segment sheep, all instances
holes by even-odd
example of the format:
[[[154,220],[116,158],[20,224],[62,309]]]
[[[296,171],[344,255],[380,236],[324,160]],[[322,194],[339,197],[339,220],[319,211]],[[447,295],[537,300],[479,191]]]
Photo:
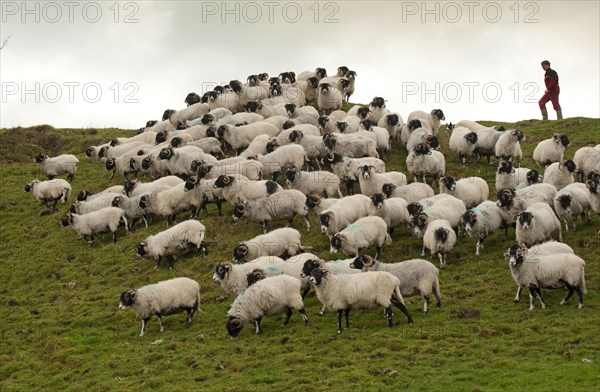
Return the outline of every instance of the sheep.
[[[565,148],[571,145],[567,136],[561,133],[555,133],[552,138],[541,141],[536,147],[533,152],[533,158],[539,166],[546,166],[555,162],[562,162]]]
[[[369,105],[369,113],[368,118],[374,123],[378,123],[381,118],[382,117],[390,113],[385,104],[386,100],[381,97],[374,97]]]
[[[529,170],[526,174],[525,178],[522,182],[517,185],[515,189],[518,190],[532,185],[541,183],[543,176],[540,174],[535,170]]]
[[[544,241],[548,240],[552,232],[558,229],[558,240],[562,243],[562,236],[561,223],[552,208],[545,203],[534,203],[517,216],[516,229],[516,241],[521,245],[526,244],[530,246]]]
[[[376,141],[366,136],[357,133],[346,135],[336,134],[325,134],[323,137],[323,143],[330,152],[339,154],[339,155],[352,158],[371,157],[379,158]]]
[[[267,151],[270,152],[274,151],[274,147],[286,145],[292,143],[296,143],[300,144],[299,141],[303,136],[314,136],[319,137],[319,143],[321,143],[321,134],[317,128],[308,124],[302,124],[298,126],[294,126],[285,129],[274,138],[272,138],[267,146]],[[291,139],[290,136],[294,132],[296,133]],[[284,125],[285,128],[287,126],[287,122]]]
[[[359,128],[359,132],[364,130],[373,133],[375,137],[378,152],[383,159],[386,160],[390,149],[391,149],[391,141],[390,136],[388,132],[385,128],[374,126],[370,119],[366,119],[361,122]]]
[[[191,169],[191,165],[194,160],[208,162],[217,162],[217,159],[211,155],[204,153],[200,148],[189,146],[187,146],[175,149],[171,146],[167,146],[161,150],[157,157],[160,160],[164,160],[168,169],[171,174],[186,177],[192,173]]]
[[[308,232],[310,229],[310,224],[307,218],[307,212],[304,208],[306,201],[306,197],[302,192],[295,190],[284,190],[275,193],[267,197],[255,200],[247,200],[236,205],[234,210],[233,217],[234,221],[245,215],[251,219],[260,222],[263,228],[263,234],[267,233],[270,220],[287,220],[291,223],[295,215],[301,215]]]
[[[530,296],[530,311],[534,310],[534,297],[537,296],[543,309],[546,307],[541,294],[541,288],[560,288],[567,287],[568,293],[559,304],[564,305],[575,291],[578,296],[578,308],[584,307],[583,298],[583,294],[587,293],[585,281],[585,261],[579,257],[573,254],[557,254],[542,256],[535,256],[528,259],[528,252],[527,248],[514,245],[510,247],[505,255],[508,259],[512,277],[519,286],[529,288]]]
[[[193,160],[191,167],[191,171],[196,173],[199,177],[208,179],[212,178],[216,178],[221,175],[242,175],[250,180],[256,181],[262,178],[264,169],[263,165],[258,161],[245,159],[241,157],[235,157],[217,162],[209,163],[204,163]],[[229,160],[235,158],[235,160],[229,161]]]
[[[431,150],[424,144],[418,144],[411,150],[406,159],[407,168],[411,174],[413,174],[415,182],[417,182],[417,177],[422,177],[423,182],[426,183],[426,177],[433,177],[434,182],[444,175],[445,171],[445,159],[443,154],[438,151]]]
[[[440,261],[440,268],[445,268],[447,264],[447,253],[451,251],[456,243],[456,234],[448,221],[444,219],[436,219],[429,223],[423,235],[423,248],[421,256],[425,256],[425,248],[429,249],[432,255],[437,254]]]
[[[152,182],[146,183],[136,180],[126,182],[123,189],[123,193],[128,196],[131,197],[155,191],[157,187],[166,186],[172,187],[184,182],[182,179],[175,176],[167,176],[158,179]]]
[[[430,124],[433,135],[436,135],[441,125],[441,121],[445,120],[444,112],[440,109],[434,109],[429,113],[422,111],[415,111],[410,113],[406,121],[410,121],[415,119],[424,120]]]
[[[286,119],[282,121],[285,121],[289,119],[287,115],[287,111],[285,108],[286,102],[282,101],[281,103],[275,104],[273,102],[269,102],[269,100],[251,100],[245,105],[245,109],[247,112],[260,114],[267,120],[272,117],[282,117]]]
[[[178,213],[192,209],[192,216],[196,216],[202,201],[196,194],[185,191],[185,183],[181,183],[175,186],[159,192],[155,192],[141,196],[139,205],[145,214],[150,214],[158,216],[165,219],[166,227],[174,222]]]
[[[375,271],[384,271],[390,273],[395,276],[400,280],[400,291],[403,297],[408,297],[420,294],[423,299],[423,312],[427,314],[431,297],[432,291],[436,298],[436,307],[441,308],[441,295],[439,281],[439,270],[431,262],[421,259],[412,259],[394,263],[383,263],[367,255],[356,257],[350,264],[350,268],[361,270],[362,272]]]
[[[221,142],[217,138],[213,137],[207,137],[197,140],[190,142],[186,142],[178,136],[177,136],[170,140],[171,147],[172,146],[175,148],[182,146],[192,146],[197,147],[201,149],[205,152],[217,158],[225,156],[221,148]]]
[[[375,259],[383,252],[383,246],[391,244],[392,240],[387,231],[387,226],[384,220],[378,216],[368,216],[359,219],[334,235],[330,240],[330,252],[335,254],[339,250],[343,251],[346,255],[353,257],[358,255],[361,250],[372,245],[376,245],[376,250]]]
[[[271,153],[247,158],[258,160],[263,166],[263,177],[268,178],[272,178],[273,181],[276,181],[279,174],[290,168],[300,169],[304,166],[306,159],[305,149],[299,145],[292,144],[280,147]]]
[[[119,194],[123,194],[124,185],[116,185],[105,189],[105,190],[95,193],[90,192],[92,191],[84,190],[80,191],[76,199],[76,200],[81,201],[89,201],[94,199],[105,193],[111,193],[119,195]]]
[[[335,198],[323,198],[317,195],[311,194],[307,195],[307,199],[305,205],[305,210],[313,209],[316,215],[319,216],[322,212],[330,207],[334,204],[341,199]]]
[[[394,228],[402,224],[407,224],[409,221],[409,217],[407,209],[407,201],[399,197],[388,199],[383,193],[377,193],[370,198],[377,209],[376,217],[377,216],[381,217],[385,222],[388,228],[388,233],[393,234]]]
[[[586,186],[589,192],[590,204],[593,211],[600,215],[600,182],[592,180],[586,181]]]
[[[206,206],[210,203],[215,203],[218,211],[218,216],[222,215],[221,207],[224,200],[221,188],[215,188],[214,185],[216,179],[204,180],[196,176],[190,176],[186,181],[184,187],[184,192],[193,192],[196,194],[195,198],[201,199],[201,203],[196,210],[196,215],[192,215],[193,219],[197,218],[197,215],[200,210],[204,210],[204,215],[208,217],[208,212]]]
[[[391,140],[398,140],[399,136],[404,125],[404,122],[401,116],[397,113],[393,112],[394,113],[389,113],[384,116],[382,116],[377,124],[377,126],[384,128],[387,130]]]
[[[87,158],[95,162],[99,162],[102,160],[101,159],[98,154],[99,152],[102,148],[110,146],[110,142],[108,142],[98,146],[91,146],[87,148],[86,148],[85,152],[86,158]]]
[[[269,94],[266,88],[262,86],[254,86],[244,85],[238,80],[233,80],[228,83],[236,95],[237,95],[239,103],[243,106],[246,105],[249,100],[260,100],[268,98]]]
[[[172,261],[177,255],[182,254],[191,249],[195,249],[198,253],[201,249],[207,256],[207,249],[204,240],[206,233],[206,229],[204,225],[197,220],[191,219],[182,222],[170,228],[148,237],[138,244],[136,252],[138,258],[146,256],[152,257],[156,260],[156,264],[154,268],[158,268],[162,259],[166,258],[169,269],[173,269]]]
[[[498,168],[496,172],[495,179],[495,184],[496,190],[499,190],[507,188],[510,189],[515,189],[518,185],[527,180],[527,174],[531,169],[521,167],[519,168],[514,168],[512,161],[500,160],[498,164]]]
[[[434,205],[441,202],[448,203],[456,203],[457,205],[461,203],[463,204],[465,203],[451,195],[441,193],[443,194],[438,194],[428,197],[407,204],[407,209],[411,218],[421,213],[425,209]]]
[[[247,158],[251,156],[259,155],[263,155],[268,152],[267,147],[270,140],[269,136],[265,134],[256,137],[252,140],[246,149],[238,155],[243,158]]]
[[[315,194],[326,197],[337,197],[341,198],[342,196],[339,186],[340,184],[340,179],[333,173],[322,171],[305,172],[294,168],[291,168],[286,171],[287,184],[290,189],[295,189],[300,191],[306,195]]]
[[[503,220],[503,224],[505,228],[505,238],[509,226],[515,225],[518,214],[526,210],[531,205],[538,202],[543,202],[553,207],[553,200],[557,191],[553,185],[549,184],[536,184],[531,186],[523,188],[517,191],[505,188],[498,191],[496,195],[496,204],[500,209]]]
[[[362,172],[362,168],[366,165],[373,167],[376,173],[385,173],[385,162],[377,158],[372,157],[354,158],[344,157],[336,153],[329,153],[321,159],[321,163],[325,165],[329,165],[334,173],[343,181],[345,182],[348,194],[352,195],[354,192],[354,183],[357,182]]]
[[[71,194],[72,189],[69,183],[62,179],[42,181],[36,179],[27,183],[24,188],[24,192],[32,192],[34,198],[40,202],[44,206],[51,211],[55,211],[57,202],[60,200],[62,204],[67,202]],[[48,204],[50,201],[54,202],[51,209]]]
[[[135,177],[137,173],[137,167],[131,163],[132,159],[136,156],[140,156],[150,151],[149,149],[145,149],[135,149],[131,150],[116,158],[110,158],[106,160],[105,165],[105,169],[112,172],[110,179],[112,179],[117,172],[125,178],[125,180],[129,180],[128,175],[133,173]]]
[[[580,179],[583,183],[583,178],[593,171],[600,171],[600,144],[595,147],[583,147],[577,150],[574,155],[573,161],[579,169]]]
[[[321,227],[321,232],[325,234],[330,238],[336,233],[342,230],[359,219],[364,217],[376,214],[376,208],[369,197],[361,194],[357,194],[340,199],[329,208],[323,211],[319,216],[319,220]]]
[[[388,198],[402,198],[409,204],[427,198],[434,196],[434,191],[428,184],[422,183],[413,183],[400,186],[390,183],[384,183],[380,191]]]
[[[127,219],[129,223],[128,228],[129,231],[132,231],[133,226],[141,219],[144,223],[146,228],[149,227],[143,210],[139,206],[140,198],[144,195],[139,195],[135,197],[131,198],[124,195],[117,195],[113,197],[111,204],[112,207],[117,207],[123,210]]]
[[[400,292],[400,281],[396,276],[384,271],[373,271],[345,276],[341,278],[320,267],[312,271],[309,281],[315,286],[317,296],[326,309],[336,311],[338,324],[337,332],[342,333],[342,314],[345,314],[346,325],[349,329],[349,314],[351,308],[371,308],[377,306],[384,306],[388,327],[393,327],[393,316],[392,305],[398,307],[406,317],[408,324],[412,324],[413,320],[407,310]]]
[[[306,80],[301,80],[294,83],[294,86],[300,88],[304,95],[305,99],[307,105],[316,103],[317,98],[318,94],[318,89],[319,79],[316,77],[311,77]]]
[[[318,136],[308,135],[304,134],[301,130],[295,129],[289,133],[289,138],[288,140],[292,143],[296,143],[300,145],[304,148],[306,155],[307,161],[314,162],[314,166],[318,169],[320,169],[319,160],[322,157],[327,153],[327,149],[322,142],[322,138]]]
[[[515,161],[520,161],[522,157],[522,153],[521,148],[519,142],[525,140],[523,133],[519,130],[506,130],[498,139],[494,147],[494,153],[497,159],[503,159]]]
[[[562,219],[565,225],[565,230],[569,232],[569,227],[566,216],[571,216],[573,220],[573,230],[576,230],[576,224],[577,216],[581,214],[582,222],[586,216],[586,208],[588,212],[587,221],[590,222],[589,213],[591,209],[590,194],[585,184],[581,183],[573,183],[558,191],[554,199],[554,209],[559,219]]]
[[[483,129],[487,129],[491,127],[480,124],[474,121],[466,120],[462,120],[460,121],[453,126],[456,127],[464,127],[470,130],[471,131],[476,132]],[[493,128],[494,128],[500,131],[504,131],[503,127],[494,126]],[[449,126],[452,127],[452,123],[450,123]]]
[[[336,133],[338,133],[337,126],[336,128],[337,121],[333,119],[331,115],[327,116],[328,115],[324,115],[319,117],[318,122],[319,129],[321,134]],[[335,113],[340,111],[336,111],[335,111],[331,113]],[[344,118],[346,114],[346,113],[342,111],[344,114]]]
[[[233,127],[229,125],[223,125],[219,127],[217,132],[219,139],[225,140],[239,155],[244,149],[248,147],[253,139],[258,136],[265,134],[271,137],[275,137],[279,133],[279,129],[275,125],[263,122],[259,122],[237,127]]]
[[[479,177],[471,177],[460,179],[457,181],[451,176],[440,177],[439,181],[440,193],[446,193],[454,196],[464,202],[467,209],[474,207],[487,199],[489,194],[489,188],[487,182],[483,179]]]
[[[221,175],[214,180],[213,188],[222,188],[222,197],[227,201],[234,205],[238,204],[246,200],[255,200],[266,197],[283,190],[281,186],[275,182],[270,180],[264,181],[250,181],[249,179],[242,176],[235,176]]]
[[[110,231],[112,234],[112,239],[116,244],[117,238],[117,231],[119,226],[122,225],[127,228],[128,226],[124,211],[117,207],[107,207],[82,215],[71,213],[64,215],[60,223],[63,228],[69,225],[79,234],[79,239],[83,238],[91,245],[94,241],[94,236],[99,233]],[[85,238],[89,236],[89,241]]]
[[[316,77],[319,81],[320,80],[325,77],[327,77],[327,73],[325,69],[326,68],[320,68],[320,67],[315,69],[315,71],[304,71],[298,74],[298,75],[296,79],[298,81],[305,81],[312,77]]]
[[[433,221],[437,219],[442,219],[447,220],[453,229],[458,230],[462,217],[466,211],[464,204],[461,200],[454,198],[446,198],[439,201],[431,207],[426,208],[421,212],[412,216],[411,222],[410,222],[413,227],[413,234],[419,238],[422,238],[427,229],[428,225]]]
[[[477,153],[479,157],[486,156],[489,164],[491,164],[490,157],[495,155],[495,147],[499,139],[505,132],[504,128],[499,128],[502,130],[499,130],[494,127],[487,128],[482,128],[474,131],[477,135],[478,144]]]
[[[424,128],[418,128],[412,132],[409,139],[406,144],[407,151],[411,151],[413,147],[417,145],[422,143],[427,145],[430,149],[435,150],[439,150],[439,141],[436,136],[432,135],[430,131]]]
[[[112,158],[116,158],[120,156],[129,152],[135,151],[139,151],[141,149],[151,149],[155,146],[149,144],[142,141],[133,141],[135,142],[127,143],[122,145],[118,145],[114,147],[111,147],[110,144],[106,146],[101,148],[98,152],[98,157],[103,161]]]
[[[478,138],[477,133],[472,131],[465,127],[455,127],[452,131],[449,141],[449,149],[457,155],[464,165],[468,159],[475,155],[478,148]]]
[[[341,92],[328,83],[322,83],[324,84],[319,84],[317,100],[317,104],[320,110],[326,113],[329,113],[335,110],[341,109],[343,100],[343,96]]]
[[[355,90],[355,84],[357,73],[354,71],[347,71],[344,76],[349,82],[349,83],[345,91],[344,102],[349,102],[350,95],[351,96],[352,96]]]
[[[361,191],[361,193],[369,197],[381,192],[383,185],[387,183],[393,184],[397,186],[402,186],[407,184],[407,179],[406,174],[396,171],[381,173],[377,173],[374,167],[365,164],[362,168],[362,172],[358,179]]]
[[[36,163],[40,164],[40,170],[50,181],[56,176],[66,173],[68,174],[67,178],[69,182],[74,179],[79,161],[74,155],[68,154],[64,154],[50,158],[48,155],[38,154],[35,159]]]
[[[400,135],[400,139],[401,145],[405,146],[410,138],[411,135],[415,130],[423,128],[423,124],[421,120],[417,119],[412,120],[408,121],[402,127]],[[432,130],[430,133],[433,134]]]
[[[201,117],[206,114],[210,112],[210,108],[209,104],[200,102],[188,106],[185,108],[171,113],[168,119],[173,127],[176,127],[178,123],[196,119]]]
[[[543,177],[543,183],[553,184],[559,191],[566,186],[574,182],[574,178],[573,173],[577,170],[577,166],[575,164],[572,160],[568,160],[564,161],[558,162],[553,163],[546,167]]]
[[[156,132],[149,131],[145,131],[137,134],[137,135],[130,137],[121,137],[112,139],[109,146],[115,146],[137,141],[142,141],[147,144],[154,144],[156,136]]]
[[[170,120],[169,119],[165,119],[161,121],[151,120],[146,123],[146,127],[144,128],[144,132],[154,132],[158,133],[164,131],[169,131],[175,129],[175,126],[171,124]]]
[[[133,290],[124,291],[120,295],[119,310],[131,306],[135,311],[137,319],[141,319],[142,324],[141,328],[140,337],[144,336],[146,325],[154,314],[158,319],[160,326],[160,331],[164,332],[164,326],[162,320],[162,315],[170,315],[184,310],[187,312],[186,323],[191,324],[194,313],[199,310],[200,296],[200,285],[195,281],[185,277],[181,277],[163,281]]]
[[[336,128],[339,133],[346,133],[346,134],[358,132],[361,120],[357,117],[353,115],[348,115],[340,121],[337,121],[335,124]]]
[[[108,192],[106,192],[90,200],[84,201],[75,201],[70,209],[71,212],[79,214],[86,214],[90,212],[96,211],[103,208],[111,206],[114,198],[115,194]]]
[[[501,228],[503,224],[502,216],[498,206],[492,201],[485,200],[475,207],[472,208],[464,213],[462,219],[462,223],[469,237],[477,238],[476,249],[475,255],[479,256],[480,250],[483,246],[484,239]]]
[[[260,333],[260,323],[263,316],[270,316],[279,314],[285,312],[286,316],[282,326],[287,325],[292,314],[292,309],[296,309],[301,315],[304,321],[306,327],[310,324],[304,309],[304,305],[300,292],[300,281],[293,277],[285,275],[279,275],[265,278],[253,284],[234,300],[227,314],[227,319],[226,326],[228,333],[232,339],[237,337],[245,324],[254,323],[256,336]],[[264,276],[262,272],[259,273]]]
[[[285,105],[286,111],[290,119],[298,120],[296,119],[306,119],[311,118],[314,120],[314,124],[311,120],[311,124],[316,125],[318,124],[319,113],[315,108],[311,106],[298,107],[294,104],[290,103]],[[306,120],[303,120],[302,123],[306,123]]]
[[[233,113],[241,112],[244,109],[240,102],[238,97],[236,93],[232,92],[226,92],[220,93],[213,91],[208,93],[208,99],[207,103],[210,109],[207,113],[217,108],[223,108],[227,109]]]
[[[272,231],[266,234],[257,236],[247,241],[241,242],[234,247],[233,252],[233,262],[246,262],[264,256],[275,256],[285,258],[301,253],[308,249],[301,244],[301,236],[299,232],[292,228],[281,228]]]

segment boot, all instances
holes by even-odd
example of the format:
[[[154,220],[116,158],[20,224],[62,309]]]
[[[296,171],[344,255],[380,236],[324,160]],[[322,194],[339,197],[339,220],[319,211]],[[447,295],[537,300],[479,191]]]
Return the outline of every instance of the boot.
[[[541,112],[543,117],[542,120],[548,120],[548,113],[546,108],[544,107],[545,108],[541,108]]]
[[[557,118],[557,120],[562,120],[563,118],[562,114],[562,110],[556,110]]]

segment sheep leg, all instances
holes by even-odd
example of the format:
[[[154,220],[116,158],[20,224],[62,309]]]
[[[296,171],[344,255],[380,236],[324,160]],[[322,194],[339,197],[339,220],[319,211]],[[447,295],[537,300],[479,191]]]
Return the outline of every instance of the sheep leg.
[[[562,229],[559,223],[559,229],[558,227],[559,232],[558,239],[559,242],[563,242],[562,231]]]
[[[255,327],[255,334],[258,335],[260,334],[260,325],[262,318],[263,317],[259,317],[254,321]]]
[[[268,230],[268,225],[267,221],[263,221],[262,223],[261,221],[261,224],[263,228],[263,234],[267,234]]]
[[[424,241],[423,243],[421,255],[421,257],[424,257],[426,254],[426,250],[425,252],[426,247]]]
[[[529,309],[530,311],[534,310],[534,304],[535,290],[533,287],[529,287],[530,306]]]
[[[193,316],[196,310],[196,306],[186,309],[187,312],[187,316],[185,321],[188,325],[189,324],[192,322]]]
[[[164,330],[164,326],[162,320],[162,318],[160,314],[156,314],[157,317],[159,321],[160,327],[160,332],[163,332]]]
[[[310,324],[308,317],[305,312],[304,308],[301,308],[297,309],[299,313],[300,313],[305,325],[305,326],[309,326]]]
[[[344,310],[345,316],[345,320],[346,328],[348,328],[350,327],[349,322],[349,318],[350,308],[348,308]]]
[[[405,305],[402,301],[397,300],[396,298],[392,297],[392,304],[398,308],[405,316],[408,324],[412,324],[413,320],[408,311]]]
[[[113,243],[116,243],[117,241],[117,232],[115,231],[113,232],[112,233],[112,239]]]
[[[425,295],[423,295],[423,312],[425,313],[429,312],[428,311],[430,300],[429,296]]]
[[[583,299],[583,293],[582,289],[578,286],[573,286],[573,287],[576,292],[578,296],[578,307],[579,309],[583,308],[584,304]]]
[[[522,289],[522,286],[519,285],[517,291],[516,295],[513,302],[518,303],[520,301],[520,297]]]
[[[311,288],[307,287],[303,289],[301,293],[301,297],[304,299],[310,290],[310,289]]]
[[[383,253],[383,247],[381,246],[377,246],[376,249],[375,259],[378,260],[381,253]]]
[[[302,218],[307,228],[307,231],[310,231],[310,223],[307,217],[308,216],[303,216]]]
[[[148,317],[142,320],[142,322],[141,331],[139,335],[139,337],[140,337],[144,336],[145,332],[146,325],[147,323],[150,319],[150,317]]]
[[[566,296],[561,300],[560,305],[564,305],[570,298],[573,294],[574,293],[574,289],[572,286],[565,282],[568,292]]]
[[[162,257],[163,256],[159,256],[156,263],[155,267],[154,267],[155,269],[159,267]]]
[[[54,211],[56,210],[56,206],[59,199],[55,199],[51,210]]]
[[[111,175],[109,179],[113,180],[112,179],[114,178],[115,172],[117,170],[113,170]],[[128,180],[126,174],[124,174],[126,180]]]
[[[323,316],[325,312],[325,305],[323,305],[323,306],[319,312],[318,313],[319,316]]]
[[[172,270],[173,265],[172,263],[173,259],[174,261],[173,256],[167,256],[167,265],[168,265],[170,270]]]
[[[292,309],[290,308],[289,307],[286,311],[286,316],[283,322],[282,326],[287,326],[292,315]]]
[[[563,216],[562,219],[565,225],[565,230],[568,232],[569,231],[568,222],[565,216]]]
[[[539,287],[535,287],[535,293],[537,294],[538,300],[539,300],[543,310],[544,309],[546,308],[545,302],[544,304],[540,288]]]
[[[388,328],[392,328],[393,326],[393,312],[391,304],[390,306],[389,306],[385,308],[385,312],[387,320],[387,324]]]
[[[349,195],[353,195],[354,193],[354,181],[352,180],[346,180],[345,182],[348,194]]]
[[[438,252],[437,254],[440,261],[440,268],[445,268],[445,264],[444,257],[442,253]]]
[[[217,200],[219,201],[215,201],[215,203],[217,206],[218,211],[218,215],[221,216],[222,214],[221,208],[222,202],[223,201]]]

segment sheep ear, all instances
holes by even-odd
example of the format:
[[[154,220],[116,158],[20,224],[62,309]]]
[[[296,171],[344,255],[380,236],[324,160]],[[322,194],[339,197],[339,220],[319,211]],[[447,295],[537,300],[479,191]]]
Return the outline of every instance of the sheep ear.
[[[236,328],[242,327],[241,326],[241,321],[238,319],[235,319],[231,320],[231,325]]]

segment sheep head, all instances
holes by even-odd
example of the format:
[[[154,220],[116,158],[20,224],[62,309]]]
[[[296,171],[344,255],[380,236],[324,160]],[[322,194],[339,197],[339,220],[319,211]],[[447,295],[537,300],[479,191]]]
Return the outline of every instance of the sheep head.
[[[322,266],[322,262],[320,260],[316,259],[310,259],[306,260],[303,266],[301,273],[301,277],[304,278],[311,275],[312,271]]]
[[[397,185],[390,183],[385,183],[382,187],[382,192],[389,198],[394,191],[397,187]]]
[[[385,195],[381,193],[377,193],[371,197],[371,199],[376,208],[380,209],[383,207],[386,196]]]
[[[324,279],[326,279],[329,275],[329,271],[321,268],[316,268],[311,272],[309,280],[310,283],[316,286],[320,285]]]
[[[134,290],[127,290],[129,291],[125,291],[120,294],[119,309],[122,310],[134,304],[136,297],[136,291]]]
[[[171,116],[177,111],[173,109],[168,109],[163,112],[162,121],[169,120],[170,120]]]
[[[201,100],[200,96],[194,92],[190,92],[192,93],[188,93],[184,101],[187,105],[188,106],[192,105],[196,103],[199,103]]]
[[[252,286],[255,283],[266,278],[266,274],[265,274],[264,270],[260,269],[257,268],[247,274],[247,281],[248,287]]]
[[[160,160],[169,160],[174,154],[173,147],[171,146],[167,146],[161,150],[157,158]]]

